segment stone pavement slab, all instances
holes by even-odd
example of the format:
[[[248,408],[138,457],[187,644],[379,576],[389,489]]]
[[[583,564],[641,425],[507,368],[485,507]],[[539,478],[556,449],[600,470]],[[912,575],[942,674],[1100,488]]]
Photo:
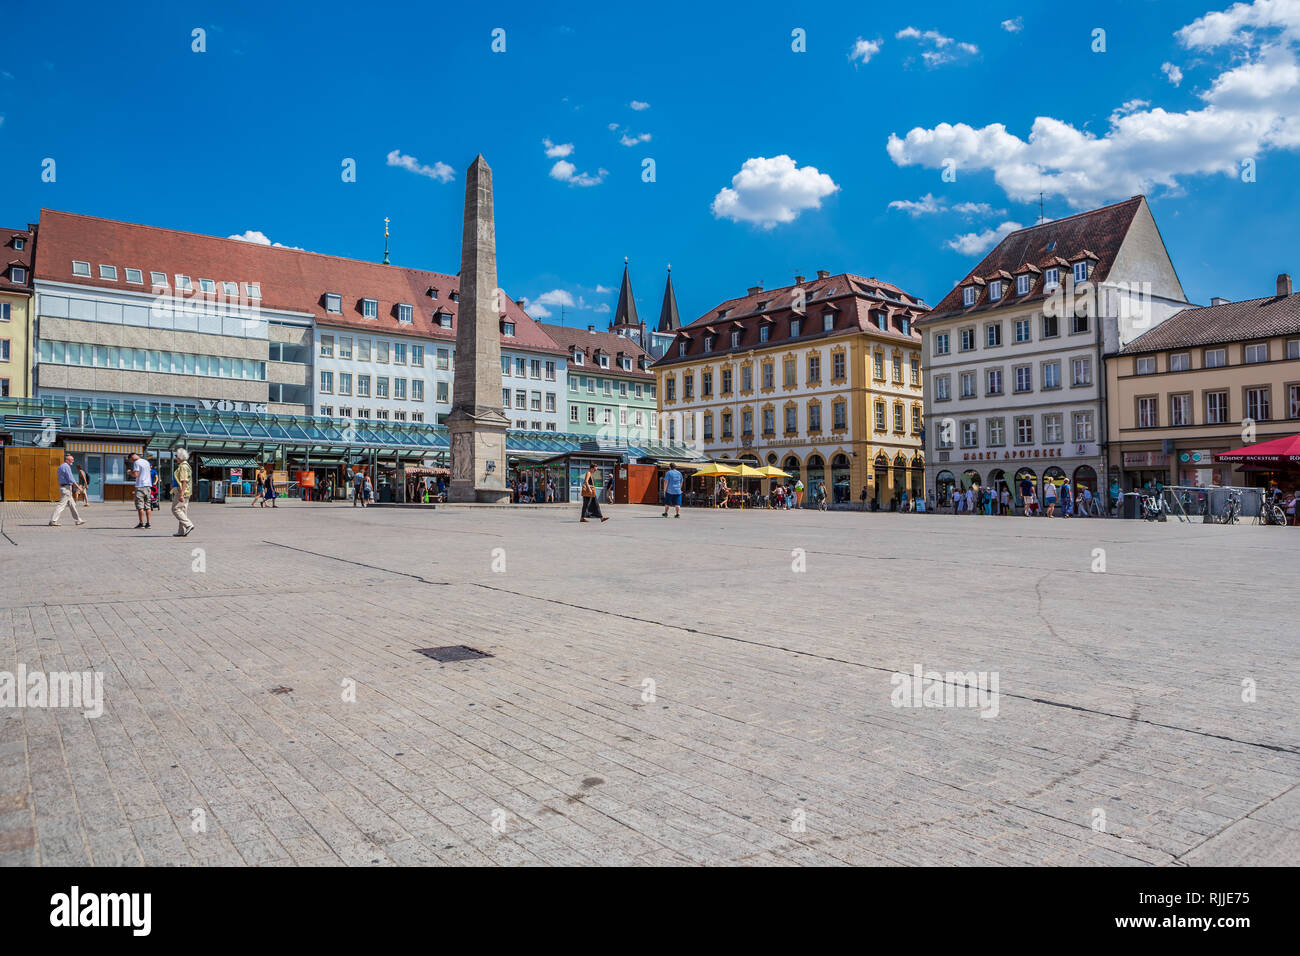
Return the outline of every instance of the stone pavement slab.
[[[0,504],[0,671],[102,673],[103,715],[88,718],[81,707],[0,707],[0,864],[582,865],[586,864],[1243,865],[1293,861],[1300,850],[1300,720],[1293,576],[1300,535],[1293,529],[1018,518],[685,510],[682,520],[663,520],[655,507],[609,506],[610,522],[580,526],[576,507],[383,509],[292,502],[274,510],[195,504],[196,533],[178,540],[164,511],[146,534],[122,504],[91,504],[86,527],[45,528],[49,506]],[[440,664],[417,650],[463,643],[493,656]],[[917,667],[940,678],[914,706],[897,706]],[[969,674],[997,677],[996,698],[969,696],[963,683]]]

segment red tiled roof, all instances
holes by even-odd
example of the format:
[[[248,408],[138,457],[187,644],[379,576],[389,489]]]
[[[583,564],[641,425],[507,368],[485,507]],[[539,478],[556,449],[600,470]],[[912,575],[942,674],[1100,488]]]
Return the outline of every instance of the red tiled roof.
[[[643,356],[651,358],[637,343],[624,336],[606,331],[590,331],[584,328],[575,328],[547,323],[539,323],[543,331],[567,353],[571,356],[576,349],[581,349],[584,355],[584,368],[599,368],[596,352],[601,351],[610,357],[610,368],[600,371],[625,376],[653,379],[653,373],[641,370],[639,360]],[[632,359],[634,368],[630,372],[617,366],[620,353]]]
[[[459,289],[457,276],[322,254],[42,209],[38,235],[41,253],[37,262],[37,279],[130,291],[151,292],[150,271],[164,272],[170,285],[177,274],[189,276],[195,291],[201,278],[215,280],[219,293],[224,282],[260,283],[262,309],[311,314],[321,326],[341,327],[454,341],[458,305],[450,296]],[[518,304],[506,296],[504,320],[515,323],[515,336],[501,339],[509,347],[555,352],[560,350]],[[326,312],[325,294],[336,293],[342,297],[342,315]],[[361,299],[377,299],[379,315],[374,319],[363,318]],[[410,325],[398,322],[397,304],[413,305],[414,321]],[[143,285],[129,284],[124,277],[126,267],[142,269]],[[117,266],[117,280],[99,279],[99,264]],[[90,262],[90,277],[73,275],[73,260]],[[450,313],[453,325],[445,330],[433,321],[436,312]],[[437,289],[437,300],[426,295],[428,288]]]
[[[1020,230],[1007,236],[948,293],[921,324],[926,324],[958,315],[1014,306],[1043,298],[1045,277],[1033,276],[1028,294],[1017,295],[1013,284],[997,302],[990,301],[987,289],[980,277],[991,278],[1001,273],[1019,273],[1026,266],[1069,268],[1071,260],[1096,259],[1089,281],[1100,282],[1106,279],[1137,212],[1145,200],[1143,196],[1136,196],[1122,202]],[[963,307],[963,287],[973,283],[977,289],[975,304]]]
[[[32,264],[34,249],[34,233],[28,229],[8,228],[0,227],[0,291],[23,293],[30,293],[32,289]],[[11,281],[10,266],[18,266],[27,269],[27,278],[25,283],[18,284]],[[14,248],[14,238],[24,240],[24,249],[20,251]]]
[[[1183,310],[1169,317],[1121,349],[1121,354],[1147,353],[1173,349],[1207,346],[1287,335],[1300,334],[1300,292],[1287,296],[1275,296]]]
[[[726,301],[679,331],[668,351],[655,366],[669,366],[756,348],[809,341],[854,331],[868,331],[902,341],[919,342],[921,336],[913,330],[906,334],[901,331],[901,319],[908,318],[914,325],[930,308],[920,299],[883,280],[844,273],[777,289],[759,291]],[[714,325],[730,327],[733,323],[740,326],[741,335],[739,346],[730,346],[729,328],[722,328],[711,352],[704,353],[702,332]],[[797,287],[804,291],[804,314],[798,315],[792,308]],[[802,318],[804,323],[796,340],[789,337],[790,318]],[[758,328],[764,324],[773,324],[773,331],[768,341],[760,344]],[[822,317],[827,310],[836,314],[832,331],[823,330]],[[888,316],[887,329],[879,329],[873,316],[882,311]],[[682,340],[688,344],[686,356],[679,356],[677,346]]]

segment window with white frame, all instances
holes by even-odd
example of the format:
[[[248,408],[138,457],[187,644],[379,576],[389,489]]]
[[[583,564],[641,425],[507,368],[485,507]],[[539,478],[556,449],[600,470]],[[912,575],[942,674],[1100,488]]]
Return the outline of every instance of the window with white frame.
[[[993,447],[999,447],[1005,445],[1005,420],[1000,417],[995,418],[991,418],[987,420],[987,445]]]
[[[801,320],[797,319],[790,319],[790,337],[795,338],[799,337],[801,329]]]
[[[1016,343],[1022,343],[1029,342],[1031,338],[1031,324],[1030,319],[1026,318],[1015,321],[1015,339]]]
[[[1003,371],[1000,367],[995,369],[988,369],[986,372],[986,394],[991,396],[994,395],[1001,395],[1003,392]]]
[[[1245,390],[1247,417],[1256,421],[1271,421],[1271,390],[1267,387],[1253,387]]]
[[[333,393],[333,372],[328,370],[322,370],[320,374],[320,391],[323,393]]]
[[[1191,369],[1191,360],[1190,353],[1183,352],[1169,355],[1169,369],[1171,372],[1186,371]]]
[[[976,374],[973,370],[960,373],[960,397],[964,399],[976,397]]]
[[[1266,362],[1268,359],[1268,354],[1267,343],[1253,343],[1245,346],[1244,353],[1244,360],[1246,364],[1254,364]]]
[[[1135,359],[1135,374],[1142,375],[1154,374],[1156,370],[1156,360],[1154,356],[1142,356]]]
[[[189,276],[181,274],[174,275],[175,287],[178,291],[188,291],[192,290],[192,282]]]
[[[973,448],[978,447],[978,421],[963,421],[961,427],[961,447],[966,448]]]
[[[1085,260],[1073,264],[1073,277],[1076,284],[1086,282],[1088,278],[1089,268],[1089,262]]]
[[[1093,415],[1092,411],[1074,411],[1072,415],[1073,431],[1073,442],[1078,443],[1092,442],[1094,438]]]
[[[963,352],[975,349],[975,331],[974,327],[969,327],[960,330],[959,334],[960,338],[959,350]]]
[[[1159,415],[1159,399],[1155,396],[1142,396],[1137,398],[1137,428],[1153,428],[1158,427]]]
[[[1206,424],[1225,424],[1229,421],[1228,392],[1222,390],[1207,392],[1205,396],[1206,410]]]
[[[1226,366],[1226,350],[1221,347],[1216,349],[1206,349],[1204,355],[1204,368],[1214,368]]]
[[[138,268],[126,267],[125,272],[126,282],[132,284],[143,284],[142,270]]]
[[[1031,278],[1027,273],[1016,277],[1017,287],[1017,295],[1023,296],[1029,293],[1031,284]]]
[[[1286,347],[1286,355],[1288,360],[1300,359],[1300,339],[1287,340]]]
[[[1014,367],[1014,389],[1016,393],[1024,393],[1032,390],[1032,366],[1026,365]]]
[[[378,303],[377,299],[369,298],[362,299],[362,314],[364,318],[373,319],[378,317]]]
[[[1085,357],[1073,358],[1071,363],[1072,369],[1072,386],[1086,386],[1091,385],[1092,381],[1091,370],[1091,362],[1090,358]]]
[[[1192,397],[1191,393],[1179,393],[1170,395],[1170,420],[1171,426],[1184,426],[1192,424],[1191,407]]]
[[[1015,443],[1018,445],[1027,445],[1033,443],[1033,418],[1030,416],[1020,416],[1015,418]]]
[[[1001,323],[994,323],[986,326],[986,347],[999,347],[1002,343],[1002,338],[1001,334],[1002,328]]]
[[[72,265],[72,272],[74,276],[88,277],[91,275],[90,264],[88,261],[73,260]]]
[[[945,332],[934,333],[933,339],[934,351],[934,355],[945,355],[949,354],[950,348],[950,338],[949,333]]]
[[[1044,270],[1044,284],[1045,290],[1053,289],[1059,286],[1059,270],[1055,266]]]
[[[1057,389],[1061,387],[1061,369],[1059,360],[1043,363],[1043,390]]]
[[[150,273],[151,279],[151,284],[156,287],[168,287],[168,281],[165,273],[155,271]]]
[[[399,303],[397,307],[398,313],[398,322],[405,324],[409,324],[413,323],[413,306],[409,304]]]
[[[1059,413],[1049,413],[1043,415],[1043,439],[1045,444],[1060,444],[1064,442],[1063,427],[1063,416]]]
[[[967,286],[963,288],[963,304],[966,308],[974,305],[976,300],[976,288],[973,286]]]
[[[988,285],[990,301],[999,301],[1002,297],[1002,282],[999,280],[995,280]]]
[[[199,285],[200,291],[206,294],[215,294],[216,289],[216,285],[214,280],[206,278],[199,278]]]
[[[934,380],[935,390],[935,399],[938,401],[947,401],[951,399],[950,388],[950,377],[946,375],[941,376],[936,376]]]
[[[107,265],[101,264],[99,267],[99,276],[101,280],[117,281],[117,267],[112,265]]]
[[[334,354],[334,335],[321,335],[319,339],[319,353],[322,358],[332,358]]]

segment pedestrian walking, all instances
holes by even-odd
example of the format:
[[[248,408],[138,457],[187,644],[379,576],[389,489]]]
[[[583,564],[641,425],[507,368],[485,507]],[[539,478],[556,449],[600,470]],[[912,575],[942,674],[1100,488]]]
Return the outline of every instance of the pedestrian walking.
[[[1002,488],[1000,497],[1001,503],[1001,514],[1005,516],[1012,513],[1011,506],[1011,498],[1009,489],[1004,485]]]
[[[597,474],[597,464],[592,463],[583,478],[581,487],[582,507],[580,522],[588,522],[588,515],[601,519],[602,523],[609,519],[602,514],[595,485],[595,478]]]
[[[88,505],[88,490],[89,478],[84,468],[78,465],[76,468],[78,481],[77,486],[74,490],[74,497],[78,498],[84,505]]]
[[[364,478],[363,491],[363,508],[369,507],[373,503],[374,495],[374,488],[370,478],[367,474]]]
[[[265,475],[265,500],[270,502],[273,508],[278,507],[276,502],[277,492],[274,475],[273,465],[267,465]]]
[[[134,452],[131,457],[134,477],[134,504],[138,518],[136,529],[147,529],[151,528],[150,515],[152,504],[152,468],[150,462],[140,454]]]
[[[256,505],[261,507],[265,507],[265,499],[264,495],[265,485],[265,471],[262,465],[259,464],[256,470],[254,478],[254,492],[250,502],[250,507]]]
[[[1055,512],[1057,501],[1057,488],[1053,480],[1049,478],[1044,481],[1044,503],[1047,517],[1055,517]]]
[[[64,510],[69,508],[77,526],[85,524],[77,508],[75,497],[76,477],[73,470],[75,457],[69,452],[57,469],[56,478],[60,493],[59,501],[49,521],[50,526],[59,526],[59,520]]]
[[[662,480],[662,492],[665,504],[662,516],[667,518],[669,507],[675,507],[675,518],[680,518],[680,512],[682,497],[682,489],[684,478],[683,474],[676,468],[675,463],[670,465]]]
[[[188,517],[187,509],[192,487],[192,473],[187,449],[181,448],[175,452],[175,465],[172,476],[172,513],[178,522],[178,532],[172,536],[181,537],[188,536],[194,529],[194,524]]]
[[[353,507],[364,506],[363,494],[365,477],[361,470],[354,472],[352,481],[353,485]]]

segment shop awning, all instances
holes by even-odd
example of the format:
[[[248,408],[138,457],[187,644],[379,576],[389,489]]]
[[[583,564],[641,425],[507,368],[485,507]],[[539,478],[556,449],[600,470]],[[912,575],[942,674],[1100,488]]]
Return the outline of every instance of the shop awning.
[[[142,452],[143,442],[127,443],[74,440],[66,440],[63,444],[66,451],[70,452],[117,455],[126,455]]]
[[[1300,464],[1300,434],[1298,434],[1219,453],[1214,455],[1215,461],[1235,463],[1270,464]]]

